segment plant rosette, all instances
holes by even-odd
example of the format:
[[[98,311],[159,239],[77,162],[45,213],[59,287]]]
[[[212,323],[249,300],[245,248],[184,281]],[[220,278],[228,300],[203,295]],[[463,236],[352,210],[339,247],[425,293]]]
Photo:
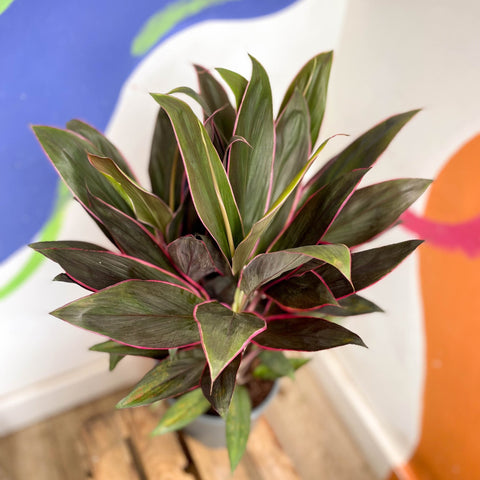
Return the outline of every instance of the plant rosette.
[[[397,179],[359,188],[359,183],[398,132],[417,112],[411,111],[388,118],[359,137],[305,181],[305,175],[329,139],[316,146],[324,113],[332,55],[331,51],[312,58],[293,79],[274,117],[269,79],[261,64],[253,56],[250,80],[228,69],[216,69],[235,101],[214,74],[196,65],[200,92],[182,86],[166,94],[151,94],[160,107],[153,135],[149,167],[151,190],[141,186],[119,150],[96,129],[75,119],[64,129],[36,125],[33,129],[43,149],[72,193],[116,248],[111,250],[82,241],[58,241],[34,243],[32,247],[65,269],[55,280],[74,282],[92,293],[52,312],[57,317],[76,326],[104,335],[108,340],[91,348],[110,355],[110,369],[127,355],[150,357],[159,361],[118,404],[119,408],[147,405],[167,398],[178,397],[154,432],[160,433],[181,428],[210,408],[225,418],[227,446],[233,471],[247,446],[251,403],[246,386],[252,378],[271,380],[292,374],[306,359],[284,355],[284,351],[311,352],[351,344],[365,346],[361,338],[332,319],[381,311],[378,306],[357,293],[388,274],[421,243],[416,239],[374,248],[356,248],[397,224],[400,215],[421,195],[431,181],[420,179]],[[204,111],[199,119],[178,94],[191,96]]]

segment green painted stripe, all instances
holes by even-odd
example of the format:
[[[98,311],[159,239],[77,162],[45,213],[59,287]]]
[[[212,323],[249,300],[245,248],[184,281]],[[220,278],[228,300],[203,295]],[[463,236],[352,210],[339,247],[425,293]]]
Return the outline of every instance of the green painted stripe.
[[[185,19],[194,15],[209,7],[237,0],[181,0],[167,6],[150,17],[133,40],[131,47],[131,54],[134,56],[142,56],[179,23]]]
[[[70,193],[63,183],[59,182],[57,189],[57,198],[55,204],[54,210],[52,215],[40,233],[39,237],[39,241],[53,240],[56,239],[62,226],[67,202],[71,197]],[[39,267],[45,258],[37,252],[32,251],[24,265],[12,279],[4,286],[0,288],[0,300],[5,298],[21,286],[25,281],[29,279],[32,275]]]
[[[0,0],[0,14],[1,14],[12,4],[14,0]]]

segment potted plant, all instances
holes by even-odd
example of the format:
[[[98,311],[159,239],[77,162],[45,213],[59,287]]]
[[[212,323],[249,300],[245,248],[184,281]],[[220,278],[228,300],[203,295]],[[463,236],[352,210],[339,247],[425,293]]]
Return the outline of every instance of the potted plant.
[[[316,147],[325,107],[332,52],[325,52],[311,59],[292,80],[275,119],[269,79],[262,65],[252,57],[251,80],[227,69],[216,69],[233,94],[234,103],[213,74],[198,66],[199,93],[183,86],[167,94],[151,94],[160,107],[154,130],[149,167],[151,190],[141,186],[119,151],[98,131],[77,119],[67,123],[67,130],[35,125],[34,132],[57,171],[76,198],[116,248],[112,250],[81,241],[36,242],[32,247],[65,269],[55,280],[74,282],[92,293],[52,312],[58,318],[109,338],[91,349],[109,353],[111,370],[127,354],[156,358],[157,363],[119,404],[119,408],[140,406],[175,396],[178,400],[161,421],[155,433],[180,428],[211,408],[226,419],[226,437],[232,470],[240,460],[248,439],[251,403],[247,387],[253,379],[268,381],[292,374],[306,359],[286,356],[283,351],[316,351],[349,344],[365,345],[359,336],[332,320],[382,310],[357,293],[386,275],[422,242],[413,240],[360,251],[356,248],[396,224],[400,215],[431,183],[421,179],[397,179],[358,189],[359,183],[385,148],[416,111],[395,115],[363,134],[306,180],[305,175],[329,139]],[[188,94],[203,110],[202,120],[176,94]]]

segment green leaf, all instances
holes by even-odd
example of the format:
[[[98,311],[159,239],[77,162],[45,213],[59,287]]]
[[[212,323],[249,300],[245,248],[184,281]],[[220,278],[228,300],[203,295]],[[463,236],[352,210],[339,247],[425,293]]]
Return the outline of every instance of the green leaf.
[[[210,404],[203,395],[201,388],[193,390],[193,391],[186,393],[176,400],[174,404],[170,406],[160,421],[156,428],[152,431],[152,435],[161,435],[170,432],[179,430],[187,425],[201,415],[208,411]]]
[[[289,376],[292,380],[294,377],[294,370],[293,366],[289,360],[282,351],[273,351],[267,350],[260,353],[259,358],[261,365],[266,367],[279,378],[285,376]]]
[[[253,376],[259,379],[273,381],[284,376],[288,375],[283,368],[280,370],[276,365],[274,369],[272,369],[263,362],[262,364],[258,365],[253,372]],[[297,358],[285,357],[289,363],[292,370],[295,371],[310,361],[310,358]],[[266,351],[269,353],[276,353],[284,355],[281,351]]]
[[[242,271],[240,282],[240,288],[244,293],[248,297],[261,286],[279,277],[284,273],[300,266],[306,263],[312,259],[320,260],[328,263],[339,269],[346,278],[350,279],[350,251],[345,245],[314,245],[296,248],[277,252],[262,254],[255,257]]]
[[[233,254],[235,246],[243,238],[242,225],[230,184],[220,159],[204,127],[187,104],[173,97],[166,95],[152,94],[153,98],[165,109],[171,120],[178,139],[179,147],[183,158],[193,200],[198,214],[205,226],[215,239],[224,253],[229,259]]]
[[[399,179],[384,182],[360,189],[355,192],[330,227],[323,239],[325,241],[334,243],[341,242],[351,247],[366,242],[393,225],[398,218],[425,190],[430,184],[431,180],[415,179]]]
[[[198,352],[185,352],[181,355],[179,354],[174,358],[168,358],[162,361],[145,375],[132,391],[117,404],[117,408],[138,407],[136,406],[147,405],[160,400],[184,393],[199,385],[200,377],[205,365],[205,361],[198,354]]]
[[[188,96],[198,103],[199,105],[207,116],[210,116],[213,112],[208,104],[204,98],[197,92],[190,87],[182,86],[174,89],[168,92],[168,96],[175,93],[180,93],[184,94]]]
[[[151,181],[152,191],[166,202],[173,212],[179,207],[183,199],[184,181],[184,167],[180,155],[174,131],[169,118],[165,110],[160,108],[157,117],[152,140],[149,165],[149,173]]]
[[[157,229],[164,234],[167,226],[171,220],[173,215],[170,209],[160,198],[144,189],[138,185],[122,172],[116,164],[110,158],[88,155],[90,162],[97,170],[103,174],[130,206],[135,213],[137,219]]]
[[[119,151],[103,134],[91,126],[79,120],[75,119],[70,121],[66,124],[68,130],[74,131],[89,141],[97,148],[100,155],[106,157],[111,158],[122,171],[131,178],[135,179],[134,175],[122,154]]]
[[[130,280],[105,289],[86,297],[81,298],[54,311],[52,315],[82,328],[102,334],[122,343],[139,347],[166,349],[189,345],[200,342],[199,330],[193,316],[193,308],[203,300],[184,288],[158,281]]]
[[[231,361],[219,375],[216,380],[212,383],[209,369],[205,369],[204,373],[201,380],[201,387],[204,395],[208,400],[212,406],[222,417],[225,416],[228,411],[236,383],[236,377],[241,361],[242,356],[240,353]]]
[[[290,182],[302,169],[308,160],[311,148],[309,128],[310,124],[309,115],[305,99],[296,88],[288,103],[278,119],[276,127],[276,142],[275,157],[273,173],[273,179],[272,198],[274,202],[284,191]]]
[[[315,309],[325,305],[337,305],[337,301],[329,288],[318,276],[311,272],[307,272],[306,274],[289,278],[278,282],[266,289],[266,294],[286,309],[301,310],[306,310]]]
[[[411,240],[354,253],[352,255],[351,279],[356,292],[375,283],[390,272],[402,261],[420,245],[424,241],[418,240]],[[351,285],[334,269],[328,265],[325,265],[316,270],[328,285],[336,298],[349,295],[353,293]]]
[[[225,68],[216,68],[216,70],[221,76],[224,80],[229,86],[235,96],[237,105],[237,109],[240,107],[244,94],[248,84],[248,80],[241,75],[235,72]]]
[[[245,238],[236,249],[235,254],[232,260],[232,269],[235,274],[241,271],[251,257],[253,251],[256,247],[260,238],[270,225],[281,208],[297,187],[312,164],[331,138],[325,140],[299,172],[280,196],[273,204],[265,215],[258,221],[254,224],[251,230]]]
[[[120,344],[111,340],[110,340],[94,345],[88,349],[91,351],[101,352],[123,356],[129,355],[145,357],[159,359],[165,359],[168,355],[168,350],[157,350],[153,349],[137,348],[123,344]]]
[[[100,247],[82,242],[60,241],[40,242],[30,245],[35,250],[59,264],[76,282],[94,290],[99,290],[123,281],[132,279],[151,280],[159,280],[173,283],[184,286],[189,286],[178,277],[166,271],[152,265],[131,257],[107,251]]]
[[[0,14],[1,14],[12,4],[14,0],[0,0]]]
[[[342,317],[360,315],[377,312],[383,312],[383,310],[375,304],[367,299],[355,294],[343,298],[338,301],[338,306],[331,306],[329,305],[321,308],[316,313],[323,317],[327,316]]]
[[[33,130],[38,140],[61,177],[73,193],[83,204],[87,205],[89,193],[94,195],[128,215],[132,215],[132,210],[104,176],[93,167],[88,160],[87,153],[96,154],[100,153],[95,146],[72,132],[45,126],[34,126]]]
[[[253,224],[263,216],[268,208],[274,153],[274,129],[272,99],[271,89],[267,74],[262,66],[252,56],[252,76],[244,95],[238,114],[234,134],[246,139],[248,145],[243,142],[235,142],[231,147],[228,173],[238,206],[245,230],[249,231]]]
[[[366,346],[359,336],[345,328],[341,326],[323,319],[308,317],[296,317],[272,319],[267,323],[267,330],[261,333],[255,338],[254,342],[264,347],[284,350],[307,351],[317,351],[336,347],[349,344],[353,344],[361,346]]]
[[[361,168],[369,168],[385,150],[396,135],[401,129],[419,110],[414,110],[402,114],[396,115],[387,119],[371,129],[359,137],[340,153],[331,159],[312,179],[309,183],[309,188],[306,195],[309,196],[323,186],[350,171]]]
[[[250,430],[251,401],[246,387],[238,385],[235,389],[230,407],[226,417],[226,438],[231,470],[233,472],[238,464],[244,453],[246,448]]]
[[[220,303],[214,302],[207,302],[197,306],[194,314],[199,326],[202,343],[209,367],[212,381],[215,381],[224,368],[244,349],[252,338],[265,328],[265,321],[253,313],[236,313]]]
[[[319,242],[331,223],[342,207],[345,201],[351,194],[359,182],[368,170],[364,169],[360,169],[348,173],[337,179],[320,190],[310,197],[297,213],[290,224],[272,247],[272,251],[284,250],[288,248],[304,245],[313,245]]]
[[[109,371],[113,371],[121,360],[126,357],[122,355],[113,354],[109,354]]]
[[[214,125],[216,137],[218,141],[214,141],[218,152],[224,151],[227,144],[230,140],[233,134],[236,115],[235,109],[233,108],[225,91],[218,81],[212,76],[208,70],[195,64],[195,67],[199,83],[201,96],[205,99],[211,113],[216,112],[212,120]]]
[[[329,77],[333,58],[333,52],[327,52],[318,55],[311,59],[301,70],[294,79],[287,90],[285,97],[280,108],[280,112],[282,112],[296,89],[300,91],[307,101],[311,121],[310,130],[312,145],[316,143],[323,118],[326,104],[327,93]]]
[[[156,265],[168,271],[175,271],[170,261],[160,245],[147,229],[137,221],[129,216],[93,196],[89,196],[88,208],[97,219],[119,249],[126,254]]]

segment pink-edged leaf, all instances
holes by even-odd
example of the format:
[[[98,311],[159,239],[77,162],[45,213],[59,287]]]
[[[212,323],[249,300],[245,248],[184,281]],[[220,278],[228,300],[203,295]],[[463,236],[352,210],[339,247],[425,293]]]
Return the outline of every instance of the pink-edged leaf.
[[[330,139],[325,140],[310,158],[308,161],[291,181],[280,196],[276,200],[265,215],[255,223],[250,231],[243,241],[238,246],[232,261],[232,269],[234,273],[238,273],[249,261],[263,234],[269,227],[277,214],[285,204],[300,183],[306,173]]]
[[[417,179],[397,179],[376,184],[357,190],[352,196],[321,240],[334,243],[339,242],[351,246],[358,245],[371,239],[393,225],[404,211],[423,193],[430,184],[431,180]]]
[[[175,348],[198,343],[200,339],[197,325],[193,317],[194,306],[204,301],[186,289],[173,284],[157,281],[129,280],[118,284],[77,300],[52,312],[51,314],[76,326],[107,336],[112,339],[125,344],[139,347],[164,349]]]
[[[359,169],[346,174],[329,184],[311,196],[296,214],[292,221],[275,243],[271,250],[276,251],[304,245],[312,245],[318,243],[349,197],[360,181],[369,169]]]
[[[212,385],[210,370],[206,368],[201,380],[201,387],[204,395],[208,400],[212,406],[221,416],[225,416],[228,411],[236,383],[236,377],[241,361],[242,356],[240,353],[231,361],[219,375]]]
[[[90,195],[88,199],[88,209],[108,234],[117,247],[126,254],[156,265],[168,271],[174,271],[170,260],[158,242],[144,226],[134,219],[97,198]]]
[[[311,120],[310,129],[310,133],[312,145],[315,145],[318,137],[324,114],[326,103],[328,84],[333,56],[333,52],[325,52],[314,57],[301,69],[288,88],[279,112],[283,111],[296,89],[298,89],[306,99]]]
[[[263,216],[268,208],[270,198],[274,152],[274,127],[271,89],[267,73],[258,61],[252,57],[252,76],[244,95],[237,117],[234,134],[245,138],[249,145],[239,141],[232,145],[230,152],[228,175],[233,189],[245,230],[249,231],[253,224]]]
[[[248,84],[248,80],[244,77],[236,72],[223,68],[216,68],[216,71],[220,74],[223,79],[228,85],[232,91],[235,97],[237,105],[237,109],[239,108],[243,98],[246,89]]]
[[[310,136],[309,133],[310,121],[306,101],[299,91],[295,89],[286,107],[278,119],[276,126],[276,144],[273,174],[272,199],[274,201],[281,195],[290,182],[302,169],[308,160],[311,150]]]
[[[174,131],[166,111],[160,108],[157,117],[151,145],[149,168],[149,174],[151,182],[152,191],[164,201],[172,211],[176,211],[181,204],[184,196],[185,178],[185,173]]]
[[[192,351],[178,352],[176,356],[172,358],[168,358],[162,361],[145,375],[132,391],[117,404],[117,408],[135,407],[150,404],[159,400],[182,394],[199,385],[200,377],[205,366],[205,361],[201,352],[197,350]]]
[[[92,155],[88,155],[90,162],[99,172],[103,174],[122,197],[128,203],[135,214],[138,220],[151,226],[157,229],[164,234],[167,226],[171,220],[173,213],[163,200],[154,194],[149,192],[137,184],[131,179],[109,158]]]
[[[390,272],[420,245],[424,241],[420,240],[411,240],[385,246],[354,253],[352,255],[351,278],[355,291],[361,290],[375,283]],[[333,268],[329,265],[325,265],[315,270],[324,280],[332,291],[336,298],[344,297],[353,293],[352,286]]]
[[[282,350],[309,351],[317,351],[350,344],[365,346],[364,342],[358,335],[339,325],[323,319],[308,317],[284,316],[286,317],[272,318],[267,322],[267,329],[255,337],[254,342],[263,347],[268,348]]]
[[[33,249],[59,264],[75,282],[92,290],[99,290],[123,281],[132,279],[149,280],[158,280],[177,284],[189,288],[187,284],[177,276],[156,266],[136,258],[104,250],[100,247],[82,242],[52,241],[50,242],[40,242],[30,245]]]
[[[306,191],[306,198],[325,185],[333,181],[337,178],[355,169],[364,168],[370,168],[384,151],[393,139],[402,128],[419,110],[413,110],[389,118],[369,130],[354,141],[345,149],[325,164],[320,170],[311,180]]]
[[[240,284],[240,288],[248,298],[257,288],[279,277],[284,273],[296,268],[308,262],[312,259],[316,259],[330,264],[336,268],[348,279],[350,278],[350,252],[347,246],[330,244],[331,245],[314,245],[296,248],[277,252],[262,254],[255,257],[243,270],[241,274]]]
[[[207,247],[203,241],[195,238],[192,234],[177,239],[168,245],[168,252],[177,267],[188,277],[192,278],[193,281],[197,282],[201,279],[209,274],[217,271],[214,261]]]
[[[168,95],[152,94],[153,97],[167,113],[175,131],[186,171],[194,204],[200,218],[227,257],[231,258],[235,247],[243,237],[242,225],[231,187],[221,161],[204,127],[188,105],[181,101]]]
[[[102,133],[91,126],[77,119],[73,119],[66,124],[68,130],[70,130],[82,136],[92,143],[98,150],[100,155],[106,157],[111,158],[122,171],[131,178],[135,180],[135,176],[127,162],[119,150]]]
[[[207,104],[211,113],[216,112],[213,117],[214,132],[215,134],[213,142],[219,152],[225,151],[225,148],[232,136],[235,122],[236,114],[225,91],[221,85],[211,74],[208,70],[200,66],[195,65],[196,72],[200,88],[200,93]]]
[[[94,145],[78,135],[70,131],[44,126],[34,126],[33,130],[38,140],[64,182],[81,203],[87,205],[89,192],[127,214],[132,216],[132,210],[107,179],[90,164],[86,153],[98,154],[100,153]]]
[[[232,473],[237,466],[245,451],[250,431],[251,409],[251,402],[247,387],[238,385],[235,389],[230,407],[226,416],[226,439],[231,471]]]
[[[338,306],[327,306],[320,308],[317,312],[311,312],[317,314],[323,317],[327,316],[342,317],[347,317],[377,312],[384,312],[381,308],[369,300],[356,294],[338,300]]]
[[[265,321],[254,313],[238,313],[233,311],[229,308],[217,302],[207,302],[199,305],[195,308],[194,315],[199,327],[202,344],[209,367],[212,381],[214,382],[220,374],[235,357],[247,346],[251,339],[265,328]]]
[[[328,305],[338,305],[335,297],[332,292],[322,279],[313,272],[308,272],[301,276],[296,276],[283,280],[278,281],[266,289],[266,294],[281,306],[283,309],[296,311],[317,309],[321,306]]]

